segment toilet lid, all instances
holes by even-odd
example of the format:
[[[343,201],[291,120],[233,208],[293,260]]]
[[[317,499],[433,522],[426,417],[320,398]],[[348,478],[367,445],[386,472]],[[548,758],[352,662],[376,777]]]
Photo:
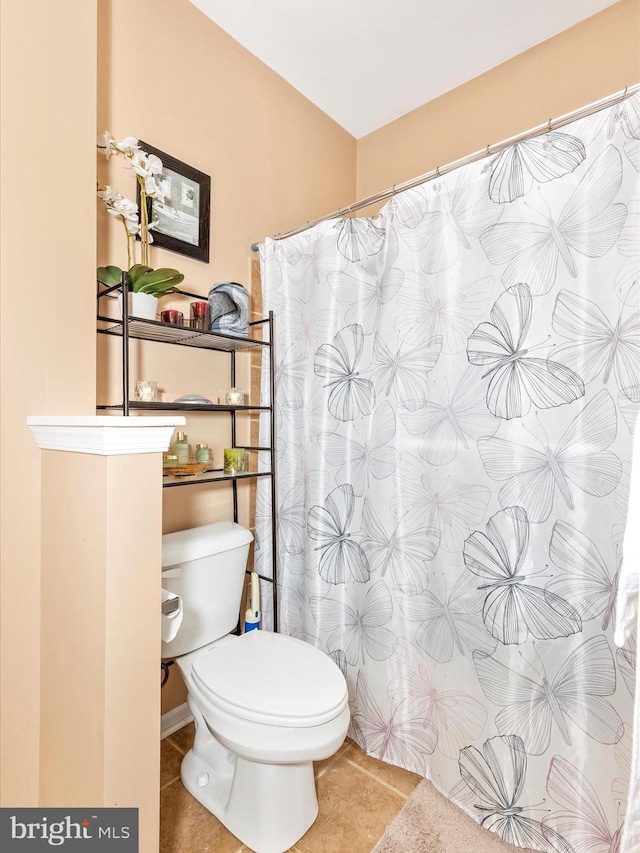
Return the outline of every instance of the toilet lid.
[[[193,677],[208,699],[220,708],[243,718],[266,724],[296,727],[319,725],[337,717],[346,706],[348,699],[346,680],[337,665],[325,654],[311,645],[291,637],[260,630],[254,630],[230,642],[217,645],[195,659],[192,666]]]

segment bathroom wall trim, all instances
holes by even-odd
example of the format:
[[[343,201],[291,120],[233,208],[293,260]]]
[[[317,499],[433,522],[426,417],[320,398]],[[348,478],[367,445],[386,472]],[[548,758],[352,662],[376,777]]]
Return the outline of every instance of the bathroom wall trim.
[[[32,416],[27,418],[27,423],[34,434],[40,449],[63,451],[107,456],[159,452],[167,451],[175,427],[186,424],[185,416],[160,417],[87,416]]]
[[[193,717],[189,710],[187,702],[185,702],[167,712],[161,716],[161,740],[172,734],[193,720]]]

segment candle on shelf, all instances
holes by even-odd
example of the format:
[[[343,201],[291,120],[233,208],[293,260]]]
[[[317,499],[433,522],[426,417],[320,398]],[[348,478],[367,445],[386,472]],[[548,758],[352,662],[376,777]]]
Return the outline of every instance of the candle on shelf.
[[[183,313],[177,310],[173,309],[168,309],[161,312],[161,318],[163,322],[174,325],[183,325]]]
[[[228,448],[223,450],[223,467],[224,473],[234,475],[243,472],[245,467],[245,448]]]
[[[202,331],[209,332],[211,322],[209,302],[201,301],[198,301],[190,303],[190,324],[192,328]]]
[[[149,380],[138,380],[135,384],[135,400],[139,402],[157,402],[157,382]]]
[[[239,388],[228,388],[226,392],[225,398],[228,405],[244,405],[244,393],[243,389]]]

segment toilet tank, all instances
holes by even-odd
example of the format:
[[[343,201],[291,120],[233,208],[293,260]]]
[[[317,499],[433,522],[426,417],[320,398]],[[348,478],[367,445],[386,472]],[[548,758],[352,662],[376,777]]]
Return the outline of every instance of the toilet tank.
[[[223,521],[162,535],[162,587],[181,597],[183,608],[183,619],[176,636],[172,641],[162,643],[162,657],[176,657],[195,650],[226,635],[236,627],[238,621],[249,547],[254,537],[249,530],[232,521]]]

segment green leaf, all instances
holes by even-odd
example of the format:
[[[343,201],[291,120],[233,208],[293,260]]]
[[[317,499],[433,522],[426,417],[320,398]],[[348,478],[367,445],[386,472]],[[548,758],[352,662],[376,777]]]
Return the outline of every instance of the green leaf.
[[[135,264],[130,268],[129,273],[129,280],[131,287],[135,292],[136,289],[136,284],[141,275],[146,272],[153,271],[151,267],[141,264]]]
[[[97,280],[109,287],[119,284],[122,280],[123,271],[118,267],[110,264],[109,266],[97,268]]]
[[[137,277],[134,288],[135,292],[142,292],[156,295],[160,295],[170,290],[184,280],[184,275],[176,270],[171,268],[161,268],[157,270],[151,270],[143,273]]]

